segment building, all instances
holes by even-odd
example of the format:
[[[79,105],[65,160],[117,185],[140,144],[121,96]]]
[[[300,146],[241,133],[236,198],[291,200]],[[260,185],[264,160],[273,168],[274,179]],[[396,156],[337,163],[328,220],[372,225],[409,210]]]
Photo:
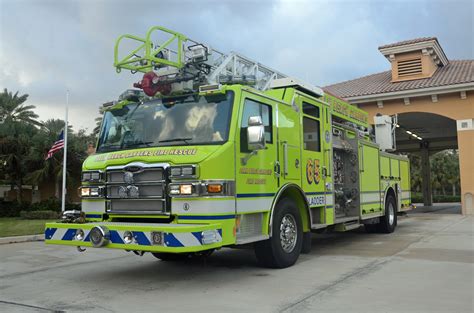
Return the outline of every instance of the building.
[[[423,190],[424,205],[432,205],[429,155],[438,151],[451,148],[459,150],[460,175],[462,210],[463,214],[474,214],[474,75],[474,60],[448,60],[437,38],[430,37],[403,41],[379,47],[379,51],[390,62],[391,70],[323,87],[325,91],[340,97],[361,108],[369,113],[371,122],[377,113],[388,115],[398,114],[397,143],[397,152],[416,152],[422,155]]]

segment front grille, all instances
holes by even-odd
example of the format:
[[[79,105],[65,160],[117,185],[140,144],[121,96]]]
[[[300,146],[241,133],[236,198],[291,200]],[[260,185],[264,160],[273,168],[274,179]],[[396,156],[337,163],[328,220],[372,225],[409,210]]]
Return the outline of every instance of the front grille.
[[[168,213],[168,202],[166,190],[167,182],[167,175],[166,166],[162,165],[153,166],[151,165],[137,165],[135,164],[126,166],[122,168],[113,167],[106,171],[106,186],[107,212],[114,214],[161,214]]]

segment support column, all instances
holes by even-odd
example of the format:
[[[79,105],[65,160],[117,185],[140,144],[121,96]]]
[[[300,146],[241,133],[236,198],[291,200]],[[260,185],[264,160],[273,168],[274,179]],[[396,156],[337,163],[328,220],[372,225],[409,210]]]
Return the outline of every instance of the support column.
[[[462,213],[464,215],[474,215],[474,119],[469,120],[465,120],[457,121],[458,130],[457,134],[459,154],[460,176],[461,191]]]
[[[422,184],[423,200],[424,206],[432,206],[433,203],[432,198],[431,177],[430,172],[429,152],[428,147],[422,147],[421,150],[421,154],[422,176]]]

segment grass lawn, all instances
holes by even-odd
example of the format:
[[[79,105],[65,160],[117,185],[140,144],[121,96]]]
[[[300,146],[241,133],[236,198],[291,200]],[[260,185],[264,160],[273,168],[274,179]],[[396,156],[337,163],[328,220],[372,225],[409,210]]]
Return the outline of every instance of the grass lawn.
[[[45,223],[49,222],[53,222],[56,220],[27,220],[19,218],[14,217],[10,218],[0,218],[0,237],[18,236],[22,235],[26,235],[43,234],[44,230]]]

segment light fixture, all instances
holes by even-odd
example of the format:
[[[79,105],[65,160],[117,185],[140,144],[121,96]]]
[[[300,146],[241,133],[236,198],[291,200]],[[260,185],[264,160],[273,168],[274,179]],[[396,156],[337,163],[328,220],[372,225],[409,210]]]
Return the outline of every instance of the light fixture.
[[[134,240],[133,233],[129,231],[125,231],[123,236],[123,240],[125,244],[129,244],[133,243],[133,238]]]
[[[79,241],[82,241],[84,238],[84,231],[81,229],[77,229],[75,235],[75,239]]]

